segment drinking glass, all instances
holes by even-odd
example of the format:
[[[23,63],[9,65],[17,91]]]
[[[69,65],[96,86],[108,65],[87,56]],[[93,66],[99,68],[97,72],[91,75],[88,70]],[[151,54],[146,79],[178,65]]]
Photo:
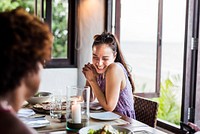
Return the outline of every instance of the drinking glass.
[[[89,106],[90,92],[90,88],[89,86],[83,87],[69,86],[67,87],[66,96],[66,129],[69,130],[73,131],[77,131],[81,128],[87,126],[89,122]]]
[[[60,95],[51,95],[50,100],[50,114],[51,118],[61,118],[62,114],[62,96]]]

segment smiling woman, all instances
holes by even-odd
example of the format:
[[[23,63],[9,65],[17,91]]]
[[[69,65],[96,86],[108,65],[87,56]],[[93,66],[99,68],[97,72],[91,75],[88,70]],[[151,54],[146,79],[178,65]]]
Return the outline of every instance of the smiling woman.
[[[135,113],[133,105],[134,104],[133,99],[134,84],[131,77],[129,70],[128,71],[127,66],[125,63],[117,38],[112,34],[110,33],[104,32],[100,35],[95,35],[94,37],[94,41],[92,47],[93,54],[92,63],[85,64],[83,68],[83,73],[86,79],[87,80],[86,85],[90,86],[95,96],[98,100],[100,104],[105,110],[110,111],[115,111],[123,114],[129,117],[134,118],[135,118]]]

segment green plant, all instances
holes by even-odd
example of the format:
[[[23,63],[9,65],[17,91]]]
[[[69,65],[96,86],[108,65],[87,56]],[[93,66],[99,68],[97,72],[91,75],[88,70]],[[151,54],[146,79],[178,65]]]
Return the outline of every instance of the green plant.
[[[181,93],[177,93],[182,90],[178,90],[179,88],[180,87],[176,84],[180,81],[180,79],[179,75],[176,76],[168,77],[161,83],[160,96],[159,98],[153,98],[153,100],[157,101],[159,104],[158,114],[158,118],[162,119],[169,122],[173,123],[177,125],[179,125],[180,122],[181,108],[180,104],[177,98],[180,98]]]
[[[2,12],[8,10],[14,9],[19,6],[19,3],[11,0],[2,0],[0,3],[0,12]]]
[[[52,9],[52,32],[54,36],[53,50],[52,55],[54,58],[67,57],[67,43],[68,37],[67,39],[68,29],[68,16],[67,18],[68,13],[68,9],[67,0],[56,0],[58,1],[53,0]],[[6,11],[7,10],[11,10],[16,8],[20,6],[24,8],[24,9],[32,14],[34,13],[34,0],[1,0],[0,5],[0,12]],[[40,8],[38,8],[38,12],[40,12]],[[39,4],[38,6],[40,6]]]
[[[66,57],[67,51],[67,43],[68,37],[67,39],[68,30],[68,26],[67,28],[68,22],[67,18],[68,19],[67,15],[68,15],[67,11],[68,11],[66,2],[68,1],[64,0],[57,0],[57,3],[54,3],[52,12],[53,10],[52,18],[53,16],[52,27],[52,31],[54,36],[53,53],[53,57],[55,58],[62,57]]]

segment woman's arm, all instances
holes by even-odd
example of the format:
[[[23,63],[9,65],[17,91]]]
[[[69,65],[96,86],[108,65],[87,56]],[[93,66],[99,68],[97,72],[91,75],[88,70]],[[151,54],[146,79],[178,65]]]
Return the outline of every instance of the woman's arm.
[[[89,83],[90,82],[86,81],[86,86],[89,86],[90,88],[90,102],[93,102],[96,98]]]
[[[95,69],[92,65],[86,69],[85,70],[84,75],[85,75],[87,80],[99,102],[104,109],[108,111],[113,111],[115,108],[117,104],[119,97],[119,95],[121,87],[122,82],[125,78],[123,70],[115,63],[112,63],[108,68],[105,75],[106,82],[105,89],[105,95],[104,95],[99,86],[96,78],[93,77],[96,75],[91,75],[94,73],[92,73]]]
[[[108,110],[113,111],[115,108],[119,99],[120,90],[124,88],[122,83],[125,83],[122,81],[125,81],[125,76],[123,71],[121,67],[115,63],[114,63],[110,65],[107,70],[105,76],[106,74],[105,79],[106,77],[105,95],[106,97]]]

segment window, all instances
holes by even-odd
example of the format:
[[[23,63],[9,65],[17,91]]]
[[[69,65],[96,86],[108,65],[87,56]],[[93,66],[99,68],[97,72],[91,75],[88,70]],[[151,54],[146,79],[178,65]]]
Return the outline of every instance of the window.
[[[75,40],[75,18],[76,11],[75,4],[76,6],[76,1],[60,0],[37,0],[15,1],[11,1],[3,0],[5,1],[1,3],[0,7],[0,11],[4,11],[7,9],[13,9],[19,6],[21,6],[29,12],[33,14],[33,13],[39,17],[44,21],[48,23],[51,29],[54,36],[54,42],[52,52],[52,60],[44,67],[49,68],[55,68],[72,67],[76,67],[76,61]]]
[[[133,78],[135,82],[136,89],[135,93],[137,93],[143,96],[150,97],[157,96],[159,95],[160,85],[161,69],[160,71],[161,64],[162,30],[162,3],[158,0],[135,0],[131,1],[125,0],[121,2],[121,7],[120,34],[120,41],[122,49],[124,53],[125,58],[132,71]]]
[[[199,97],[200,91],[200,77],[199,73],[200,63],[199,65],[200,59],[200,54],[198,51],[200,47],[199,37],[200,33],[199,20],[200,3],[196,0],[192,1],[187,1],[187,11],[186,18],[187,16],[186,23],[187,21],[186,30],[186,34],[185,39],[186,45],[185,50],[184,71],[184,75],[183,90],[184,98],[182,102],[183,103],[182,112],[185,116],[182,115],[181,119],[185,122],[189,121],[191,122],[195,122],[199,127],[200,125],[200,111],[199,113],[200,105]]]
[[[47,20],[45,21],[51,25],[53,34],[54,36],[54,41],[52,55],[52,60],[46,66],[47,68],[76,67],[76,60],[75,41],[75,33],[76,35],[75,28],[75,17],[76,11],[75,4],[76,6],[76,1],[60,0],[54,0],[52,1],[46,1],[46,14]],[[48,16],[50,16],[49,18],[48,20]],[[48,8],[51,7],[53,8]],[[51,18],[52,15],[52,20]]]
[[[155,100],[159,102],[160,105],[158,114],[158,118],[161,119],[158,123],[160,126],[159,122],[164,122],[171,125],[178,129],[181,118],[182,94],[183,74],[184,60],[184,56],[185,36],[185,28],[186,24],[185,20],[186,12],[186,0],[175,0],[177,1],[169,0],[165,1],[161,0],[133,0],[131,1],[127,0],[123,0],[119,1],[117,0],[115,4],[116,8],[116,17],[115,32],[120,38],[120,42],[122,49],[125,53],[125,58],[132,69],[133,78],[134,78],[136,86],[136,92],[134,93],[147,97],[156,97]],[[188,115],[182,115],[183,117]]]

